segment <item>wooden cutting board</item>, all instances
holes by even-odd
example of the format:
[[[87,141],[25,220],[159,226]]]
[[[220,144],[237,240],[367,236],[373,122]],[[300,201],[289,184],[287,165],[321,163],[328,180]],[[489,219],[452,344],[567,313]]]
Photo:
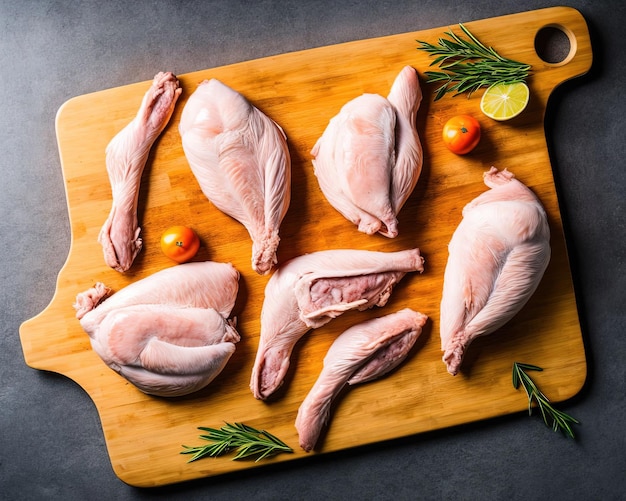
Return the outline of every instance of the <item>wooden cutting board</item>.
[[[575,9],[559,7],[464,23],[477,37],[507,57],[532,64],[530,105],[520,117],[501,124],[479,113],[480,91],[471,97],[448,97],[433,103],[434,85],[423,85],[424,95],[417,122],[426,160],[420,182],[400,214],[400,234],[395,240],[361,234],[324,200],[313,173],[310,150],[330,120],[347,101],[365,92],[387,95],[394,79],[404,65],[413,65],[422,76],[432,59],[417,48],[416,39],[435,42],[455,25],[301,51],[180,75],[183,92],[169,126],[153,148],[143,179],[139,207],[144,247],[131,270],[123,275],[106,267],[96,238],[112,204],[103,151],[110,139],[134,117],[150,81],[75,97],[64,104],[58,112],[56,126],[72,233],[69,258],[60,272],[54,297],[46,310],[21,325],[20,334],[27,365],[64,374],[84,388],[97,406],[113,469],[122,481],[137,486],[155,486],[307,457],[299,447],[294,422],[298,407],[319,373],[326,350],[338,334],[354,323],[411,306],[431,319],[414,352],[399,369],[384,379],[347,389],[333,407],[330,424],[315,455],[526,410],[526,395],[511,386],[511,368],[514,361],[540,365],[545,371],[532,375],[549,398],[558,403],[579,392],[586,378],[586,360],[552,170],[544,136],[543,119],[550,94],[562,82],[585,73],[591,66],[592,52],[585,20]],[[256,401],[247,387],[259,337],[260,313],[268,277],[257,276],[250,268],[251,243],[243,226],[221,213],[204,198],[184,156],[177,127],[184,104],[200,81],[214,76],[235,89],[282,126],[288,137],[293,163],[292,202],[282,228],[279,261],[320,249],[351,248],[393,251],[419,246],[426,260],[425,273],[405,276],[384,308],[348,313],[308,335],[298,343],[285,385],[271,402]],[[235,310],[242,339],[226,369],[208,388],[191,396],[169,400],[144,395],[111,370],[94,353],[71,308],[76,295],[100,280],[115,290],[174,264],[159,252],[160,233],[174,223],[192,226],[203,239],[197,260],[231,261],[241,273],[240,292]],[[522,312],[496,334],[476,341],[469,350],[461,375],[449,376],[442,361],[439,343],[439,306],[448,242],[460,219],[463,206],[485,190],[482,175],[492,165],[510,170],[539,196],[547,211],[552,232],[552,261],[538,290]],[[180,445],[200,445],[198,426],[220,427],[224,421],[244,423],[271,431],[294,448],[294,452],[261,463],[232,461],[230,456],[188,463]],[[450,116],[468,112],[481,122],[484,138],[473,153],[463,157],[452,155],[439,140],[442,126]],[[556,64],[544,62],[535,51],[535,36],[543,27],[556,27],[569,36],[571,49],[566,59]],[[542,426],[538,417],[527,426]]]

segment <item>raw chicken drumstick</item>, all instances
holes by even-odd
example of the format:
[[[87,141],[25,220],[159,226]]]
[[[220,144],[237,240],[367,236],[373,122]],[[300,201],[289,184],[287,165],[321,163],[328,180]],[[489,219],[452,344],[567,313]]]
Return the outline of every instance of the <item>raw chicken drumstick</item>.
[[[398,236],[397,215],[413,190],[421,173],[423,158],[422,149],[416,128],[416,116],[422,97],[416,70],[406,65],[396,78],[387,98],[374,94],[363,94],[345,104],[337,115],[331,119],[326,129],[312,149],[314,170],[321,189],[330,204],[345,217],[358,226],[359,231],[369,234],[379,233],[390,238]]]
[[[468,346],[475,338],[492,333],[501,327],[520,311],[536,289],[550,260],[550,232],[544,208],[531,190],[514,178],[512,173],[492,167],[484,176],[485,184],[491,188],[466,205],[463,211],[463,219],[455,231],[449,244],[449,257],[445,270],[440,315],[440,333],[443,358],[449,372],[453,375],[457,374]]]
[[[168,123],[174,109],[175,104],[182,91],[176,77],[170,72],[160,72],[154,78],[151,86],[144,96],[138,113],[134,119],[111,140],[106,149],[106,166],[112,190],[112,208],[100,232],[98,240],[102,245],[106,264],[120,273],[128,270],[142,247],[142,240],[139,236],[141,229],[138,224],[137,207],[141,178],[152,145]]]
[[[211,262],[198,262],[179,265],[165,269],[131,284],[109,297],[110,289],[101,283],[78,295],[74,307],[81,325],[90,338],[93,349],[109,367],[124,377],[145,393],[161,396],[181,396],[198,390],[209,384],[222,370],[234,352],[240,337],[235,328],[236,320],[229,318],[237,296],[239,273],[231,264]]]
[[[260,274],[267,274],[277,262],[276,254],[279,243],[279,228],[290,204],[291,174],[291,160],[284,132],[276,123],[251,104],[239,93],[214,78],[201,83],[186,103],[182,113],[179,130],[185,155],[203,193],[218,209],[243,224],[252,239],[252,268]]]
[[[324,359],[323,368],[317,380],[299,408],[295,425],[299,435],[300,446],[307,452],[313,449],[323,428],[328,422],[332,402],[346,384],[352,385],[371,381],[388,373],[402,363],[420,335],[428,317],[423,314],[407,308],[395,313],[363,322],[344,331],[331,345]]]
[[[423,272],[423,260],[418,248],[395,252],[383,252],[347,249],[319,251],[297,257],[280,266],[267,283],[261,315],[261,332],[250,387],[256,399],[266,399],[281,386],[289,366],[291,353],[298,340],[309,330],[320,327],[347,311],[354,310],[364,311],[375,306],[385,306],[395,285],[409,272]]]

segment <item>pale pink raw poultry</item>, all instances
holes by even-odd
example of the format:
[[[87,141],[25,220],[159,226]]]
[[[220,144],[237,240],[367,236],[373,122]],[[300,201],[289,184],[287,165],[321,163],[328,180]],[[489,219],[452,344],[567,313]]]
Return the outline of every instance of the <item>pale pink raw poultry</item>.
[[[297,257],[278,267],[266,285],[264,302],[262,307],[260,339],[250,385],[256,399],[266,399],[281,386],[289,366],[291,353],[298,340],[309,330],[320,327],[347,311],[356,309],[362,311],[375,306],[384,306],[391,295],[393,287],[409,272],[423,272],[423,259],[418,249],[390,252],[344,249],[313,252]]]
[[[110,289],[101,283],[78,295],[74,307],[81,325],[89,336],[93,349],[109,367],[127,379],[145,393],[161,396],[180,396],[199,390],[211,382],[222,370],[234,352],[240,337],[235,328],[236,322],[230,315],[237,296],[239,273],[231,264],[211,262],[194,262],[168,268],[131,284],[109,297]]]
[[[532,191],[516,179],[511,172],[493,167],[484,175],[485,184],[490,188],[464,207],[462,220],[452,236],[449,246],[449,256],[445,271],[440,313],[441,345],[444,352],[443,359],[451,375],[457,374],[468,346],[477,337],[492,333],[501,327],[520,311],[536,289],[550,260],[550,232],[545,210]]]
[[[266,274],[277,262],[276,254],[279,243],[279,229],[290,203],[291,168],[290,157],[285,134],[278,125],[246,100],[242,95],[215,79],[201,83],[186,103],[182,113],[179,129],[186,158],[204,194],[217,208],[240,222],[248,231],[252,240],[252,268],[260,274]]]
[[[154,78],[151,86],[144,96],[138,113],[134,119],[111,140],[106,149],[106,166],[112,190],[112,205],[109,215],[100,231],[98,240],[102,245],[106,264],[117,271],[124,272],[128,270],[142,247],[142,240],[139,236],[141,230],[138,224],[137,206],[142,175],[152,146],[169,121],[178,98],[182,91],[176,77],[170,72],[160,72]]]
[[[421,172],[423,160],[422,148],[416,128],[416,116],[422,97],[416,70],[406,65],[395,79],[389,95],[385,98],[377,94],[363,94],[345,104],[337,115],[331,119],[326,129],[312,149],[314,170],[323,193],[331,205],[366,234],[378,233],[391,238],[398,235],[398,222],[396,217],[416,185]]]
[[[321,373],[299,408],[295,425],[299,435],[300,446],[307,452],[314,448],[324,426],[328,423],[332,402],[346,384],[352,385],[374,380],[386,374],[403,362],[418,338],[428,318],[426,315],[406,308],[395,313],[362,322],[344,331],[331,345],[324,359]]]

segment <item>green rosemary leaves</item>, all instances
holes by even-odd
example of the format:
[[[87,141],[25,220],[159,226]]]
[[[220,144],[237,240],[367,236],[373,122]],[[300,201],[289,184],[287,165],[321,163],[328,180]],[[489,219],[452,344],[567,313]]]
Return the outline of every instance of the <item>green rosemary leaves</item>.
[[[264,430],[258,430],[242,423],[226,424],[219,429],[201,427],[197,428],[208,433],[199,437],[212,443],[206,445],[193,447],[183,445],[184,450],[180,454],[194,454],[188,462],[193,462],[206,456],[215,457],[236,449],[237,453],[232,460],[239,460],[257,456],[255,462],[265,458],[273,456],[282,452],[294,452],[291,448],[272,434]]]
[[[526,374],[525,370],[543,371],[543,369],[538,366],[514,362],[513,365],[512,379],[513,385],[517,390],[521,384],[525,390],[528,397],[528,403],[529,415],[532,415],[532,405],[534,400],[541,413],[544,423],[555,431],[561,430],[569,437],[574,438],[574,434],[571,425],[580,423],[569,415],[552,407],[548,399],[538,388],[531,378]]]
[[[442,71],[425,71],[426,83],[441,82],[441,86],[436,89],[435,102],[450,92],[456,92],[455,96],[467,92],[469,97],[474,91],[482,87],[488,87],[496,83],[507,83],[524,82],[529,75],[530,65],[502,57],[492,48],[482,44],[463,24],[458,24],[468,39],[463,38],[451,31],[445,33],[450,39],[441,38],[436,45],[424,41],[416,40],[420,45],[417,50],[422,50],[436,57],[430,66],[438,65]]]

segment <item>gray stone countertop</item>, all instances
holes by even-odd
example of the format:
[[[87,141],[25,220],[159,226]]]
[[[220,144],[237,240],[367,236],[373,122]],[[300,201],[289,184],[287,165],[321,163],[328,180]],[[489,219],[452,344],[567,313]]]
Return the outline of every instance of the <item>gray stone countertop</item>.
[[[587,383],[577,396],[558,406],[580,420],[575,441],[552,432],[539,421],[522,413],[361,448],[220,477],[152,489],[133,488],[120,481],[111,469],[95,405],[80,387],[65,377],[32,369],[25,364],[18,333],[20,324],[43,310],[52,298],[58,273],[66,259],[70,243],[70,229],[54,126],[57,110],[68,98],[152,78],[156,69],[167,68],[179,74],[275,54],[342,42],[443,26],[556,5],[545,0],[460,2],[451,0],[281,1],[46,1],[0,2],[0,103],[0,238],[3,250],[0,296],[0,498],[5,500],[74,499],[443,499],[466,500],[623,499],[626,491],[626,436],[623,419],[626,414],[626,311],[625,276],[626,111],[624,91],[626,82],[625,3],[621,0],[567,0],[560,3],[579,9],[589,24],[594,52],[593,69],[585,76],[566,83],[553,93],[544,125],[562,210],[589,367]]]

